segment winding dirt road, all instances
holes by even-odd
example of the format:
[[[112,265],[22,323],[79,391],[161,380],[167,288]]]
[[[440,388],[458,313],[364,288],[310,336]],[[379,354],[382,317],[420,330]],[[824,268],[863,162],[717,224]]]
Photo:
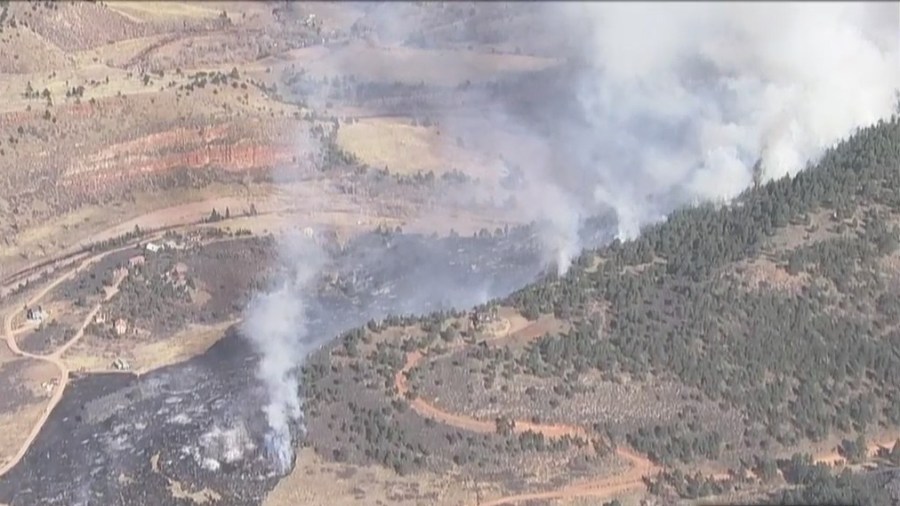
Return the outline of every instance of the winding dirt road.
[[[52,363],[59,371],[59,381],[51,397],[28,436],[12,459],[0,468],[0,478],[11,469],[22,459],[54,409],[61,399],[67,385],[70,371],[61,357],[68,349],[79,341],[84,334],[86,328],[105,303],[118,293],[119,286],[127,274],[126,272],[117,276],[112,286],[106,289],[106,293],[104,297],[87,315],[73,337],[52,353],[45,355],[33,354],[20,349],[16,340],[16,335],[20,333],[22,329],[13,330],[12,322],[19,311],[18,307],[14,307],[4,318],[4,331],[7,345],[14,354],[22,357]],[[93,256],[83,261],[78,267],[59,277],[36,293],[27,303],[28,306],[34,306],[56,287],[105,256],[125,248],[121,248]]]
[[[551,491],[512,495],[482,503],[482,506],[496,506],[534,500],[568,499],[579,497],[608,498],[621,493],[631,491],[645,487],[644,478],[658,472],[660,468],[650,460],[620,445],[616,450],[617,455],[628,462],[630,466],[627,471],[611,476],[585,482],[573,484]],[[465,430],[480,433],[492,433],[496,431],[496,423],[446,411],[417,396],[409,402],[412,409],[422,416]],[[589,433],[582,427],[564,424],[538,424],[523,420],[515,420],[513,432],[520,433],[529,431],[542,434],[545,438],[577,437],[590,440]],[[395,375],[395,385],[399,395],[405,397],[409,389],[407,374],[421,363],[425,357],[419,350],[407,353],[405,365]],[[528,325],[512,325],[508,320],[506,329],[495,337],[487,339],[487,342],[501,340],[519,332],[526,333]],[[447,351],[457,350],[468,345],[458,342]]]
[[[65,267],[62,262],[78,262],[80,256],[87,255],[77,267],[69,270],[42,288],[28,300],[27,305],[34,306],[53,289],[94,263],[110,254],[132,248],[138,243],[160,239],[164,232],[181,230],[206,223],[205,219],[214,199],[178,205],[157,210],[92,235],[89,242],[94,243],[99,240],[113,238],[131,230],[135,224],[142,224],[145,234],[123,246],[91,255],[87,251],[74,250],[55,258],[41,261],[6,276],[2,282],[5,286],[0,286],[0,300],[23,280],[37,280],[45,273],[54,272]],[[116,294],[123,277],[116,280],[112,290],[107,292],[106,297],[92,309],[73,338],[49,355],[33,354],[20,349],[16,340],[17,335],[22,333],[27,329],[13,329],[12,322],[21,307],[13,307],[4,319],[3,332],[8,347],[15,356],[52,363],[60,372],[59,381],[45,409],[15,456],[0,467],[0,478],[20,461],[61,399],[69,379],[69,371],[61,356],[79,341],[87,327],[104,303]],[[293,214],[309,210],[293,204],[260,211],[256,216]],[[215,239],[210,242],[229,239]]]
[[[0,478],[19,463],[43,427],[53,410],[62,398],[69,379],[69,370],[62,358],[63,354],[80,340],[86,328],[101,309],[102,305],[117,294],[121,283],[127,275],[127,271],[117,277],[111,287],[107,288],[104,298],[90,311],[73,337],[52,353],[45,355],[35,354],[21,350],[15,337],[29,329],[13,329],[12,321],[20,310],[18,305],[12,307],[4,319],[3,330],[7,346],[13,354],[20,357],[52,363],[59,371],[58,383],[45,409],[16,454],[0,468]],[[175,231],[197,225],[194,221],[162,227],[122,246],[95,254],[86,258],[76,267],[67,271],[42,288],[27,301],[26,306],[36,306],[50,291],[108,255],[134,248],[137,243],[159,239],[164,231]],[[214,239],[208,242],[215,242],[228,239]],[[52,264],[56,260],[51,260],[45,264]]]
[[[628,462],[630,466],[628,470],[612,476],[567,485],[554,490],[505,496],[479,504],[483,506],[498,506],[538,500],[563,500],[588,497],[598,499],[608,499],[616,495],[647,488],[643,478],[657,474],[662,468],[638,453],[619,445],[616,450],[617,455]],[[496,423],[446,411],[417,396],[408,403],[412,409],[420,415],[460,429],[478,433],[491,433],[496,431]],[[529,421],[515,420],[514,432],[521,433],[528,431],[539,433],[548,438],[571,436],[589,439],[589,434],[584,428],[565,424],[536,424]],[[420,350],[407,353],[404,366],[396,373],[394,381],[398,394],[404,398],[409,390],[408,373],[423,362],[425,356]],[[514,334],[527,335],[528,324],[510,324],[508,320],[506,329],[495,337],[484,340],[490,342],[510,337]],[[844,459],[835,450],[814,457],[814,462],[832,465],[840,464]],[[869,443],[868,456],[874,458],[879,449],[893,443],[894,439],[888,439]],[[458,350],[470,345],[458,342],[449,347],[446,353]],[[712,475],[716,479],[725,479],[729,477],[728,473],[717,473]]]
[[[505,496],[482,504],[482,506],[497,506],[533,500],[571,499],[580,497],[605,498],[646,487],[643,479],[658,472],[661,468],[648,459],[620,445],[615,453],[631,465],[627,471],[608,477],[568,485],[555,490]],[[87,326],[101,309],[103,304],[115,296],[125,275],[119,275],[101,301],[90,311],[73,337],[52,353],[45,355],[33,354],[20,349],[15,337],[28,329],[13,329],[13,320],[20,310],[18,306],[11,309],[4,319],[3,330],[7,346],[16,356],[53,363],[59,371],[59,381],[45,409],[15,456],[0,468],[0,478],[18,464],[43,427],[53,410],[62,398],[69,379],[69,370],[62,358],[63,354],[80,340]],[[454,427],[478,433],[490,433],[496,430],[495,422],[476,419],[472,417],[448,412],[419,397],[410,401],[411,408],[423,417],[431,418]],[[565,424],[537,424],[523,420],[516,420],[514,428],[515,433],[530,431],[541,434],[548,438],[558,438],[568,436],[589,439],[589,434],[584,428]],[[61,275],[28,299],[27,306],[34,306],[56,287],[107,255],[135,247],[133,243],[118,248],[102,252],[84,259],[78,266]],[[419,350],[407,353],[405,365],[395,376],[394,381],[399,395],[404,396],[409,390],[407,374],[421,363],[425,357]],[[497,341],[519,333],[526,336],[529,325],[525,320],[512,325],[507,319],[506,329],[486,341]],[[815,458],[816,462],[833,464],[843,460],[836,452],[829,452]],[[871,456],[881,447],[893,441],[871,443],[869,450]],[[456,351],[470,345],[456,342],[448,351]],[[194,223],[166,227],[173,230],[195,224]],[[143,241],[154,239],[148,236]]]

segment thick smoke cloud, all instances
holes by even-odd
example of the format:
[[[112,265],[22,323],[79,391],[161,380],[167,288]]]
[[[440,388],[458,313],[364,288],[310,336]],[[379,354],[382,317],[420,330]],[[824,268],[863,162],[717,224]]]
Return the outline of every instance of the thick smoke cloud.
[[[900,79],[897,4],[667,4],[555,3],[520,7],[528,19],[511,42],[528,47],[552,39],[540,53],[555,57],[560,65],[540,77],[522,76],[499,91],[476,87],[464,93],[481,99],[477,112],[436,113],[449,143],[461,137],[467,146],[497,152],[517,170],[520,182],[489,189],[495,202],[514,200],[518,213],[537,223],[536,232],[544,247],[545,263],[564,273],[580,250],[579,230],[587,217],[611,210],[617,215],[619,238],[635,238],[643,225],[660,220],[675,207],[699,201],[727,202],[752,184],[798,172],[840,139],[892,112]],[[283,261],[292,272],[268,293],[258,295],[247,309],[243,332],[262,356],[258,375],[268,394],[265,412],[270,429],[265,445],[283,471],[292,461],[290,426],[303,415],[296,373],[305,356],[329,336],[309,336],[306,309],[311,281],[326,260],[308,240],[292,236],[281,240]],[[445,283],[424,283],[417,297],[385,291],[386,306],[370,313],[425,311],[435,299],[451,306],[479,302],[496,295],[488,285],[460,284],[448,277]],[[366,7],[375,19],[390,20],[381,40],[402,41],[422,32],[413,6],[403,3]],[[353,68],[335,68],[333,75],[353,75]],[[426,286],[440,286],[441,294],[427,293]],[[515,17],[518,6],[506,10]]]
[[[562,18],[588,24],[581,61],[584,65],[575,88],[589,125],[582,136],[582,167],[597,172],[596,200],[611,204],[621,216],[620,235],[633,238],[641,224],[654,219],[660,210],[644,206],[646,195],[677,194],[676,205],[688,199],[725,200],[735,197],[757,177],[762,181],[797,173],[838,140],[892,112],[900,79],[900,54],[898,50],[898,9],[896,4],[759,4],[614,4],[598,3],[561,5]]]
[[[281,259],[287,267],[287,272],[269,292],[257,294],[247,308],[242,326],[242,333],[249,340],[260,357],[257,373],[258,378],[264,386],[267,397],[264,411],[270,431],[266,436],[265,449],[278,472],[283,473],[289,469],[293,460],[291,425],[302,417],[298,372],[306,356],[321,345],[324,336],[310,335],[307,328],[307,303],[315,288],[310,285],[326,260],[324,253],[311,238],[301,234],[289,233],[282,237],[280,244]]]
[[[796,174],[843,137],[892,113],[900,84],[900,8],[897,4],[727,3],[664,4],[599,2],[542,4],[527,33],[535,40],[558,40],[560,31],[569,36],[552,51],[562,63],[543,87],[533,85],[527,97],[514,100],[496,93],[475,119],[445,118],[445,124],[476,143],[480,137],[513,157],[523,144],[541,144],[519,160],[526,182],[519,196],[522,212],[538,220],[547,252],[554,255],[561,272],[581,246],[574,234],[584,218],[612,207],[618,218],[618,235],[622,240],[636,237],[643,225],[663,219],[673,208],[701,201],[727,202],[754,183]],[[516,142],[497,142],[497,130],[529,133]]]

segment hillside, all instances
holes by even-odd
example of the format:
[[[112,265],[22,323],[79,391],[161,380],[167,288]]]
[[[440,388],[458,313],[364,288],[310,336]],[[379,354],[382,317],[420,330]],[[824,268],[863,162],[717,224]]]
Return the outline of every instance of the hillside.
[[[271,185],[277,174],[290,173],[294,179],[320,178],[323,205],[329,213],[353,214],[356,220],[408,221],[439,208],[445,216],[453,205],[440,202],[428,209],[345,179],[370,167],[421,182],[456,170],[491,183],[499,172],[496,145],[489,150],[446,145],[447,128],[435,121],[459,104],[472,102],[456,85],[513,78],[555,65],[556,59],[518,51],[514,55],[481,39],[500,28],[505,39],[519,38],[521,20],[535,22],[532,9],[517,12],[503,6],[410,5],[402,23],[422,22],[416,37],[426,36],[434,45],[377,43],[379,37],[391,39],[385,17],[392,6],[317,3],[173,2],[0,2],[0,72],[0,274],[5,278],[91,242],[107,239],[123,224],[196,221],[223,201],[260,204],[287,193]],[[331,203],[344,201],[349,191],[358,191],[352,212]],[[474,226],[467,223],[442,224],[439,233]],[[471,33],[464,27],[477,21],[485,26]]]
[[[900,305],[900,121],[897,117],[862,130],[826,153],[817,165],[799,174],[749,190],[728,206],[705,205],[676,211],[663,223],[646,228],[639,239],[584,252],[565,277],[547,276],[509,296],[476,309],[484,314],[499,308],[499,331],[473,324],[465,313],[386,320],[348,334],[309,365],[309,442],[324,459],[363,464],[384,462],[402,473],[453,471],[501,491],[559,489],[550,467],[612,458],[608,448],[630,447],[660,466],[661,474],[649,481],[649,491],[657,496],[691,498],[742,490],[737,499],[781,489],[783,482],[807,485],[771,498],[788,502],[853,499],[856,504],[890,504],[887,488],[861,487],[857,478],[836,480],[804,460],[778,460],[796,453],[830,452],[839,442],[843,459],[856,462],[870,440],[890,447],[900,432]],[[579,437],[593,441],[598,453],[566,450]],[[590,476],[597,461],[563,480],[569,483]],[[731,473],[719,481],[693,473],[704,470]],[[511,466],[532,479],[520,482],[507,475]],[[433,447],[436,438],[452,445]]]
[[[639,506],[746,503],[895,505],[900,498],[900,118],[877,122],[897,101],[897,5],[788,7],[715,4],[678,7],[592,3],[436,2],[68,2],[0,0],[0,334],[0,381],[7,394],[0,401],[0,506],[122,504],[482,506],[552,504]]]

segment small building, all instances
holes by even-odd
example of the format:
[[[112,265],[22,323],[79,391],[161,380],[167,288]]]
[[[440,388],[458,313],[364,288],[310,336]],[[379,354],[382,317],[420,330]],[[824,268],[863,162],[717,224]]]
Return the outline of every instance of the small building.
[[[148,242],[145,246],[145,249],[150,252],[154,253],[159,251],[163,248],[161,246],[157,244],[152,242]]]
[[[177,287],[185,284],[187,277],[188,267],[185,263],[179,262],[174,265],[173,268],[166,272],[165,276],[167,281]]]
[[[121,336],[125,334],[128,329],[128,325],[125,319],[120,318],[115,321],[114,326],[114,330],[117,336]]]
[[[57,387],[59,381],[55,378],[48,381],[42,382],[41,386],[46,396],[47,395],[52,395],[53,390]]]
[[[124,359],[119,357],[113,361],[112,365],[114,369],[123,371],[131,369],[130,363]]]
[[[102,311],[101,311],[96,314],[94,318],[94,322],[98,324],[102,324],[106,322],[107,320],[107,315]]]
[[[40,305],[36,308],[26,308],[26,318],[30,321],[35,321],[39,322],[44,320],[47,316],[46,312],[45,312]]]
[[[496,307],[492,307],[488,310],[473,310],[470,314],[470,321],[473,330],[483,330],[488,325],[498,321],[499,319],[499,314]]]
[[[179,250],[184,249],[184,245],[182,243],[175,240],[170,239],[163,242],[163,248],[170,250]]]
[[[145,257],[142,255],[137,255],[128,259],[128,264],[130,268],[135,268],[133,267],[141,266],[145,264]]]

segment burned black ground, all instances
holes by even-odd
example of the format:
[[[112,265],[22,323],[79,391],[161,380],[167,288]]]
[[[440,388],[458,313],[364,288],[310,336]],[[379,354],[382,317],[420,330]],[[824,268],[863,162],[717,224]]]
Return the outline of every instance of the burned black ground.
[[[27,370],[29,364],[28,360],[16,360],[0,365],[0,387],[3,393],[0,397],[0,412],[13,412],[23,405],[37,400],[37,397],[28,388],[23,385],[19,379],[23,373]]]
[[[222,496],[221,505],[258,504],[276,482],[260,449],[265,429],[260,407],[266,400],[255,379],[256,357],[234,329],[202,356],[137,377],[126,374],[104,374],[75,378],[24,459],[0,481],[0,500],[13,506],[39,504],[54,505],[118,504],[139,505],[189,504],[189,500],[172,497],[167,480],[176,480],[189,490],[212,489]],[[506,293],[535,277],[540,269],[538,252],[524,230],[500,237],[430,239],[421,236],[397,234],[367,234],[333,253],[333,261],[319,281],[319,296],[309,305],[309,333],[324,344],[340,333],[389,314],[430,312],[439,309],[464,308]],[[210,456],[199,441],[215,427],[225,430],[242,427],[255,447],[230,464],[221,459],[218,471],[205,470],[203,458]],[[344,415],[330,409],[310,418],[311,436],[315,436],[333,415]],[[318,446],[322,452],[340,451],[338,445],[327,444],[328,432]],[[158,464],[158,472],[153,469],[152,460]]]

